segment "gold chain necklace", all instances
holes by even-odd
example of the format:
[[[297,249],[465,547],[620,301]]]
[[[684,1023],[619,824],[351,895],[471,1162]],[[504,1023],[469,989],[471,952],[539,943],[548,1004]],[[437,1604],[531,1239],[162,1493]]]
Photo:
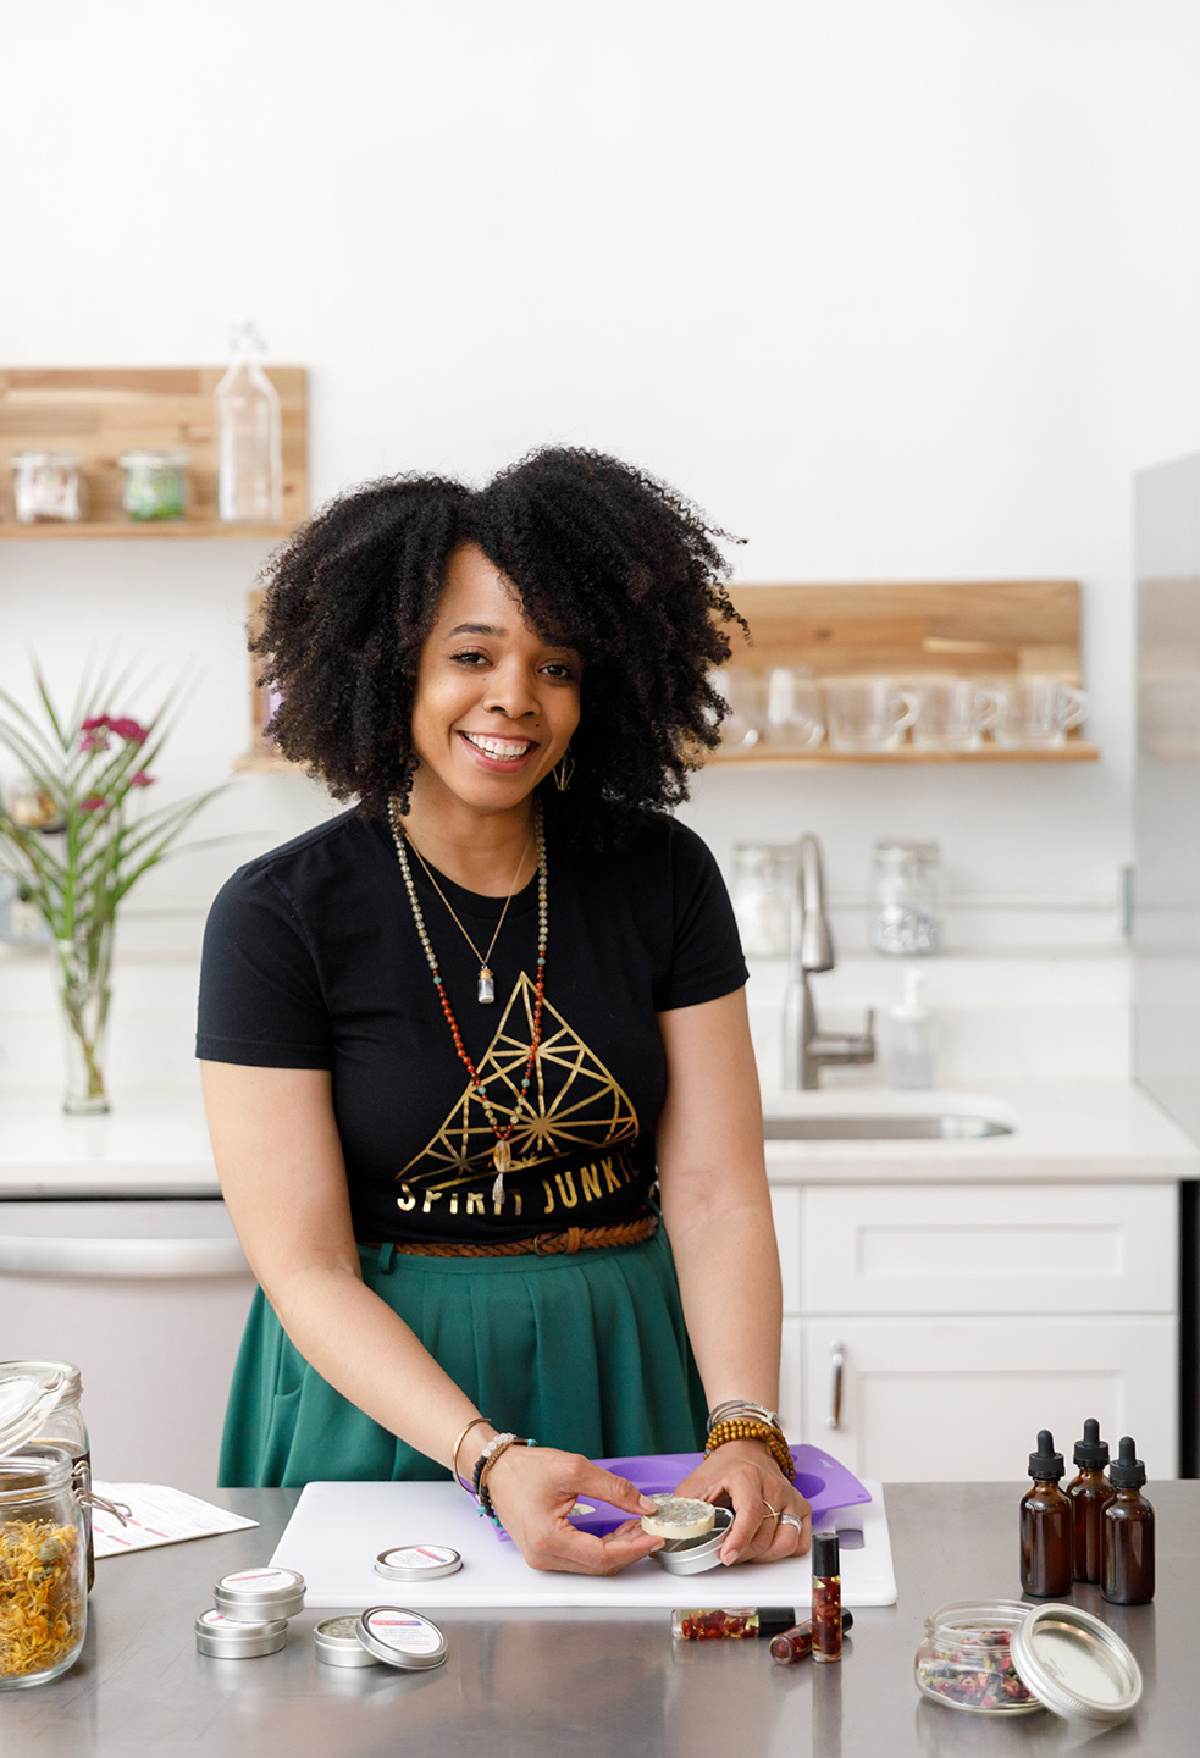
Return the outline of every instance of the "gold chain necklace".
[[[527,837],[519,858],[513,881],[486,953],[481,954],[478,947],[443,891],[434,873],[405,829],[403,839],[416,856],[428,878],[480,964],[477,993],[479,1004],[490,1004],[494,1002],[494,976],[490,966],[490,960],[517,887],[517,882],[532,839],[532,834]],[[389,807],[392,814],[394,836],[396,832],[396,810],[394,800]]]

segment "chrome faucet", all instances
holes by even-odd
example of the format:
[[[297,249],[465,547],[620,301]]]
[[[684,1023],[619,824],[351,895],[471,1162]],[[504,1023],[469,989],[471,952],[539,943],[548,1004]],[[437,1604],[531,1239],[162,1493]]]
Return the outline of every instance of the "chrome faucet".
[[[805,834],[798,844],[798,881],[794,921],[792,973],[785,1005],[784,1085],[810,1090],[817,1089],[822,1066],[874,1063],[876,1056],[873,1009],[867,1013],[865,1031],[860,1034],[827,1034],[819,1031],[809,976],[834,970],[836,959],[825,903],[823,865],[820,845],[815,835]]]

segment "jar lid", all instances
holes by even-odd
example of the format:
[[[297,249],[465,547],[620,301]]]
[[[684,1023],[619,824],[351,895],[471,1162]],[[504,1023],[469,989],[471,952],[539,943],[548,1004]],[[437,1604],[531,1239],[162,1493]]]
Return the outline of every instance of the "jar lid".
[[[182,468],[188,466],[190,455],[186,449],[178,448],[136,448],[125,452],[119,457],[118,462],[122,468],[142,467],[151,468]]]
[[[0,1362],[0,1459],[14,1451],[37,1434],[68,1388],[70,1371],[65,1364],[31,1361]]]
[[[285,1646],[287,1638],[287,1620],[252,1621],[235,1619],[218,1609],[209,1609],[196,1618],[194,1629],[199,1651],[213,1658],[253,1658],[276,1652]]]
[[[429,1620],[410,1610],[388,1605],[366,1608],[357,1621],[357,1639],[369,1653],[386,1664],[402,1670],[427,1670],[443,1663],[448,1655],[444,1633]]]
[[[248,1606],[278,1609],[278,1615],[285,1616],[302,1605],[305,1589],[304,1575],[289,1569],[268,1567],[236,1572],[225,1576],[217,1583],[214,1592],[219,1609],[231,1613]]]
[[[1099,1618],[1071,1604],[1049,1604],[1030,1611],[1013,1631],[1011,1651],[1013,1663],[1023,1683],[1048,1708],[1061,1716],[1076,1716],[1102,1724],[1113,1724],[1126,1718],[1141,1699],[1143,1684],[1139,1665],[1124,1641]]]
[[[11,462],[14,468],[22,466],[50,466],[62,468],[78,468],[82,461],[82,455],[78,450],[70,449],[54,450],[50,449],[34,450],[23,450],[12,455]]]
[[[431,1580],[451,1575],[459,1571],[462,1566],[461,1555],[451,1547],[440,1545],[415,1545],[394,1548],[379,1554],[374,1563],[374,1571],[384,1578],[398,1580]]]
[[[318,1660],[329,1665],[352,1668],[370,1667],[376,1665],[376,1659],[360,1642],[357,1635],[358,1615],[344,1614],[324,1620],[314,1628],[314,1644]]]
[[[935,841],[920,841],[898,838],[886,837],[875,840],[874,851],[877,859],[902,862],[910,859],[927,862],[939,861],[940,845]]]

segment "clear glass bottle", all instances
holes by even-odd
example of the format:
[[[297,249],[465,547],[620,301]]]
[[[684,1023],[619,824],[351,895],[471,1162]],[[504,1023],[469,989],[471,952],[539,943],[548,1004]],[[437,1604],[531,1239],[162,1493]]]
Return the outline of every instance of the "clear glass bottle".
[[[264,344],[256,326],[247,320],[234,324],[231,335],[232,361],[214,392],[218,426],[218,512],[222,521],[272,523],[282,520],[282,429],[280,396],[263,369]]]
[[[941,913],[940,856],[938,843],[883,837],[874,846],[869,942],[875,950],[892,955],[908,956],[931,954],[941,950]]]
[[[0,1577],[5,1587],[0,1609],[0,1690],[46,1683],[64,1673],[79,1657],[87,1627],[86,1544],[81,1510],[73,1484],[73,1459],[66,1449],[30,1443],[0,1459]]]

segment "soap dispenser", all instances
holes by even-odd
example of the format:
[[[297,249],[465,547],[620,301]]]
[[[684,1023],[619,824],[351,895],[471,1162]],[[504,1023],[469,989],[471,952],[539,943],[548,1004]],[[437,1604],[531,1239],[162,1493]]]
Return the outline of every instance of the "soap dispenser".
[[[904,972],[904,995],[902,1001],[890,1009],[892,1085],[899,1089],[927,1089],[933,1086],[933,1024],[924,996],[925,974],[919,968],[909,967]]]

